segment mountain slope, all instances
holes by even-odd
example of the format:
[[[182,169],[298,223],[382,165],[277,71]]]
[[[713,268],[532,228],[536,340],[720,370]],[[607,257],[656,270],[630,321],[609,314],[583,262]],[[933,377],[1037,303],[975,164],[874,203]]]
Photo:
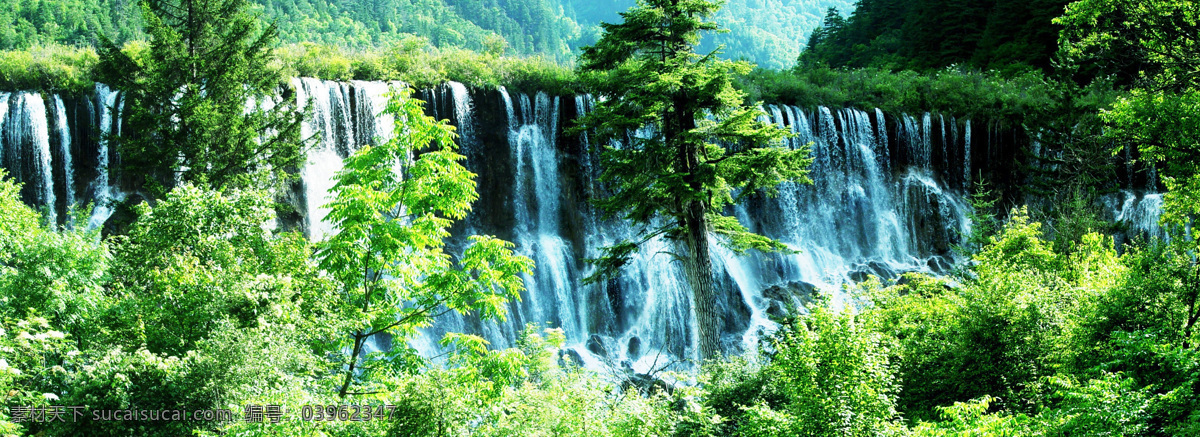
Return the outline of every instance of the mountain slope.
[[[580,47],[594,43],[602,22],[619,22],[619,13],[634,5],[632,0],[251,0],[264,20],[276,23],[283,43],[311,42],[353,48],[385,46],[410,34],[426,37],[436,46],[495,50],[504,45],[507,54],[541,55],[563,62],[571,62]],[[0,49],[13,49],[54,42],[78,45],[94,45],[101,34],[117,42],[142,38],[140,11],[137,0],[0,0]],[[767,68],[784,68],[793,64],[810,31],[818,26],[825,10],[833,5],[847,12],[853,7],[852,0],[731,0],[719,13],[715,20],[732,32],[705,37],[701,49],[708,52],[724,45],[725,57],[750,60]]]

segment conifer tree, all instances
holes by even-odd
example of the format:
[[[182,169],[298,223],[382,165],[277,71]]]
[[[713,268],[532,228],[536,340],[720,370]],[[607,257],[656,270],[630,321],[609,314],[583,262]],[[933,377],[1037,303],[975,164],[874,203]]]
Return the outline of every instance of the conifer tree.
[[[271,49],[277,35],[274,25],[262,26],[248,13],[246,0],[147,0],[142,6],[146,30],[151,39],[149,50],[122,50],[107,40],[102,43],[101,79],[124,92],[124,126],[119,144],[121,158],[129,175],[146,175],[150,183],[171,186],[177,181],[201,183],[218,187],[240,187],[261,185],[267,175],[279,176],[301,162],[299,131],[301,117],[291,99],[279,98],[283,78],[275,64]]]
[[[744,95],[732,86],[732,75],[750,70],[748,63],[719,60],[714,53],[700,55],[694,52],[701,32],[719,30],[708,18],[717,11],[719,3],[706,0],[644,0],[622,15],[623,24],[603,24],[603,35],[595,45],[585,48],[581,58],[581,77],[599,101],[594,111],[580,120],[580,127],[591,130],[599,145],[621,140],[622,145],[602,147],[603,180],[612,194],[596,203],[599,209],[612,216],[618,216],[647,226],[636,241],[623,241],[605,249],[605,255],[598,262],[600,270],[592,279],[614,274],[645,241],[661,236],[678,243],[677,257],[683,264],[686,279],[693,293],[693,308],[697,322],[699,358],[708,359],[719,355],[720,321],[715,306],[716,294],[711,261],[710,236],[740,254],[750,249],[787,250],[784,244],[750,232],[733,217],[722,214],[724,208],[740,197],[764,190],[771,194],[779,183],[789,180],[810,182],[805,171],[811,161],[807,147],[794,150],[778,146],[786,131],[763,120],[762,110],[743,104]]]

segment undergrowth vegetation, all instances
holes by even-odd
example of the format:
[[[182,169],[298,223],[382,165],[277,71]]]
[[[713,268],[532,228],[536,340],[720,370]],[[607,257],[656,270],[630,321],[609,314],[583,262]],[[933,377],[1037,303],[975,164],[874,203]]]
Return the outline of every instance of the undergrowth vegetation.
[[[1058,91],[1055,81],[1035,71],[1009,77],[993,72],[983,72],[963,67],[952,67],[927,73],[919,73],[909,70],[895,72],[876,68],[848,69],[835,69],[823,66],[811,66],[782,71],[756,69],[742,79],[742,86],[750,95],[750,99],[773,103],[793,104],[803,107],[827,106],[838,107],[879,108],[889,112],[939,112],[977,118],[1015,118],[1053,104]]]
[[[823,67],[780,70],[756,69],[739,78],[738,86],[748,93],[747,101],[808,106],[879,108],[889,112],[939,112],[977,118],[1015,119],[1053,105],[1063,93],[1059,83],[1036,71],[1009,77],[962,68],[953,68],[927,73],[873,69],[842,70]],[[400,81],[420,89],[454,80],[478,88],[506,87],[526,91],[539,90],[554,94],[569,94],[582,91],[572,66],[539,56],[505,56],[500,49],[479,51],[459,48],[437,48],[424,38],[409,36],[385,47],[373,49],[351,49],[312,43],[289,44],[276,48],[274,65],[287,77],[315,77],[328,80]],[[99,60],[94,49],[49,45],[24,50],[0,51],[0,88],[8,90],[35,89],[50,91],[87,92],[96,77],[93,68]],[[1088,107],[1102,107],[1112,99],[1111,93],[1096,87],[1085,91],[1093,96]],[[145,42],[135,41],[125,44],[124,49],[133,58],[149,49]]]
[[[44,45],[22,50],[0,51],[0,89],[11,90],[36,89],[40,90],[63,91],[74,93],[89,91],[94,79],[93,69],[100,59],[93,48],[80,48],[58,45]]]
[[[348,327],[336,284],[318,272],[311,244],[295,235],[270,233],[257,225],[271,213],[262,193],[179,188],[141,215],[128,236],[101,240],[83,231],[56,232],[38,225],[38,214],[18,202],[15,184],[0,181],[0,296],[2,312],[0,385],[8,406],[86,405],[91,410],[174,408],[231,410],[236,417],[226,421],[121,421],[52,423],[19,421],[12,408],[0,412],[0,430],[5,434],[78,435],[287,435],[506,436],[515,435],[664,436],[934,436],[1193,435],[1200,430],[1200,353],[1197,349],[1197,268],[1186,241],[1136,243],[1118,250],[1111,238],[1091,231],[1070,245],[1056,246],[1025,210],[1015,210],[970,253],[971,265],[946,278],[911,273],[892,283],[871,279],[848,290],[858,311],[833,311],[819,298],[802,313],[786,317],[755,354],[706,363],[697,374],[598,374],[578,367],[565,355],[562,331],[529,324],[513,349],[496,350],[476,336],[450,334],[442,342],[449,352],[432,363],[404,355],[372,355],[372,364],[354,378],[364,391],[338,396],[343,370],[338,339]],[[244,421],[247,406],[279,406],[289,421]],[[356,412],[369,404],[373,409],[369,420],[337,420]],[[322,420],[294,420],[304,413]]]
[[[538,56],[502,56],[499,51],[480,52],[459,48],[438,48],[430,45],[427,39],[411,36],[385,48],[356,50],[309,43],[287,45],[276,49],[274,67],[280,69],[285,77],[311,77],[342,81],[354,80],[399,81],[418,88],[430,88],[448,81],[457,81],[473,87],[490,88],[502,86],[525,91],[544,91],[556,94],[569,94],[578,91],[572,67]],[[98,76],[94,70],[99,60],[96,49],[53,45],[46,45],[23,50],[0,51],[0,90],[39,90],[74,94],[88,92]],[[147,53],[148,44],[139,40],[124,44],[123,51],[135,60]]]

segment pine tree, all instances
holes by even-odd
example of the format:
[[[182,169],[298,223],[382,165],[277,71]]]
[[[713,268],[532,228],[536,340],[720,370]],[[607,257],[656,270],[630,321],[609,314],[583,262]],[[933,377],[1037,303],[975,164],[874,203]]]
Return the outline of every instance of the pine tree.
[[[151,40],[149,51],[123,51],[110,41],[102,41],[101,78],[124,92],[124,127],[119,141],[120,155],[130,175],[146,175],[150,185],[170,186],[180,181],[216,186],[260,186],[268,175],[280,176],[301,163],[299,131],[301,116],[290,99],[279,99],[283,77],[273,64],[272,45],[277,35],[273,25],[262,26],[249,14],[246,0],[151,0],[142,5],[145,26]]]
[[[810,161],[808,148],[792,150],[777,146],[787,132],[762,120],[763,112],[743,104],[744,95],[731,85],[732,75],[749,71],[748,63],[718,60],[715,53],[700,55],[694,51],[701,32],[719,30],[708,18],[718,9],[718,3],[706,0],[645,0],[622,15],[624,23],[603,25],[603,34],[596,45],[585,48],[581,58],[581,77],[600,102],[592,113],[580,120],[580,128],[591,130],[599,145],[623,140],[622,146],[605,146],[601,154],[602,180],[613,194],[597,201],[597,207],[610,216],[619,216],[648,226],[637,241],[623,241],[605,249],[605,256],[596,261],[601,269],[591,279],[612,275],[637,251],[640,244],[659,236],[678,242],[677,258],[683,263],[686,279],[693,292],[693,308],[697,322],[699,358],[715,358],[719,353],[720,320],[714,307],[716,293],[710,256],[709,236],[739,253],[750,249],[788,250],[782,243],[751,233],[735,219],[722,213],[723,208],[743,196],[763,190],[769,194],[784,180],[809,181],[805,172]]]

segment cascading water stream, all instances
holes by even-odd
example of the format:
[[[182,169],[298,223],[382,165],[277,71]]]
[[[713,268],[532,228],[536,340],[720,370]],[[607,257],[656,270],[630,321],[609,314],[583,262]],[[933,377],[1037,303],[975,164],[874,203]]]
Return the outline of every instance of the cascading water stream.
[[[65,201],[68,210],[76,204],[76,196],[74,183],[75,175],[71,146],[71,137],[65,105],[60,95],[53,95],[56,133],[59,140],[59,154],[62,158],[63,178]],[[67,217],[69,226],[71,223],[72,217]]]
[[[441,318],[412,344],[428,357],[439,354],[437,342],[444,332],[473,332],[500,348],[512,346],[526,322],[563,328],[567,336],[567,354],[593,368],[626,367],[641,373],[694,354],[695,328],[691,318],[691,293],[673,256],[674,243],[660,237],[647,241],[616,279],[585,285],[581,279],[595,272],[583,259],[600,257],[602,247],[638,236],[639,225],[603,216],[588,203],[606,192],[597,155],[587,147],[587,133],[568,138],[561,133],[571,120],[592,110],[590,96],[574,96],[574,106],[544,93],[473,90],[453,82],[429,91],[430,110],[455,124],[469,169],[491,182],[480,186],[480,202],[454,236],[476,234],[504,235],[537,264],[520,302],[511,302],[507,322],[486,322],[451,314]],[[813,185],[784,182],[775,197],[755,195],[728,210],[753,231],[781,240],[797,253],[735,255],[714,243],[713,257],[723,329],[722,346],[731,353],[751,349],[761,334],[774,328],[771,318],[793,297],[814,289],[841,300],[841,287],[871,275],[892,276],[905,271],[944,272],[954,260],[951,248],[968,226],[964,196],[974,172],[994,158],[1001,137],[993,124],[981,125],[977,139],[971,121],[933,114],[910,115],[858,110],[765,105],[766,120],[796,134],[783,145],[795,149],[811,143]],[[124,195],[108,168],[118,156],[109,148],[109,133],[120,133],[120,93],[100,83],[87,99],[24,92],[0,94],[0,163],[16,181],[26,183],[25,200],[65,221],[62,211],[89,203],[95,204],[89,227],[101,227]],[[292,81],[301,107],[311,101],[311,113],[302,126],[303,137],[315,136],[294,197],[298,221],[290,229],[305,229],[312,240],[320,240],[336,229],[325,223],[327,196],[344,157],[365,144],[374,144],[391,136],[394,119],[383,114],[389,84],[381,82],[336,82],[303,78]],[[1106,201],[1113,219],[1153,235],[1161,235],[1157,223],[1162,197],[1139,186]],[[368,351],[388,348],[386,339],[374,339]]]
[[[97,83],[95,92],[96,110],[99,114],[99,133],[97,153],[97,178],[93,181],[91,189],[95,194],[95,200],[92,214],[89,220],[88,229],[95,229],[101,227],[113,213],[114,203],[120,200],[119,192],[112,186],[110,179],[110,161],[109,140],[114,127],[120,125],[120,118],[112,116],[119,111],[118,102],[119,92],[111,89],[106,85]]]

